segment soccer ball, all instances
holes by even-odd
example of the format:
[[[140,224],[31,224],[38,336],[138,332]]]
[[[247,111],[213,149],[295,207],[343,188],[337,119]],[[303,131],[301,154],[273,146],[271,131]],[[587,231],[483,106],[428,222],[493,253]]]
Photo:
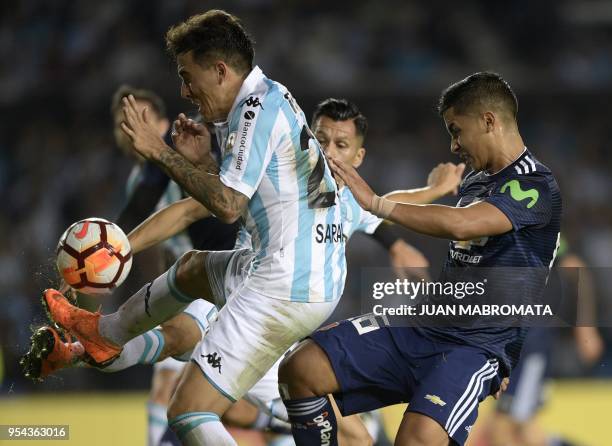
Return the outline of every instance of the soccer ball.
[[[132,252],[127,236],[118,226],[111,222],[100,218],[88,218],[72,224],[64,233],[60,239],[57,248],[57,267],[65,282],[73,288],[85,294],[108,294],[125,280],[131,268],[132,262]]]

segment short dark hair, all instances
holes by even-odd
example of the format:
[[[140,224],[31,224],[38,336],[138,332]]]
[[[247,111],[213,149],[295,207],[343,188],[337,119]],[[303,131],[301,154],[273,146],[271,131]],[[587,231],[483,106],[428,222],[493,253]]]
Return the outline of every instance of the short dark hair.
[[[184,22],[170,28],[166,34],[166,44],[168,52],[176,59],[178,55],[192,51],[194,59],[199,63],[211,57],[219,57],[234,69],[241,73],[251,72],[254,55],[254,42],[252,38],[245,30],[237,17],[222,10],[210,10],[204,13],[194,15]]]
[[[439,99],[437,108],[440,115],[441,115],[453,106],[457,113],[464,113],[474,107],[492,107],[506,113],[516,120],[518,109],[518,101],[514,92],[507,81],[500,74],[493,72],[477,72],[456,83],[451,85],[443,91]]]
[[[360,111],[356,104],[346,99],[328,98],[319,103],[316,107],[312,119],[312,124],[313,126],[322,115],[328,117],[335,121],[340,121],[353,120],[356,130],[357,135],[365,139],[368,128],[368,123],[367,119]]]
[[[127,84],[122,84],[117,89],[112,96],[111,107],[111,114],[114,115],[122,109],[122,98],[132,94],[136,100],[145,101],[151,104],[151,108],[161,118],[166,118],[166,109],[164,101],[157,94],[150,90],[144,89],[138,89]]]

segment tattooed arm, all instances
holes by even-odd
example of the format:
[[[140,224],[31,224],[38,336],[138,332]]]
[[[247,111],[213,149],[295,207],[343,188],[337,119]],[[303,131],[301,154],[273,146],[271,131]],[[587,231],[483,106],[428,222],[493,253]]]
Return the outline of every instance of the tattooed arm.
[[[241,193],[224,185],[220,180],[219,173],[219,167],[215,161],[209,153],[203,156],[200,165],[194,165],[182,155],[167,146],[155,159],[161,167],[195,199],[201,203],[219,219],[225,223],[233,223],[238,219],[248,204],[249,198]]]
[[[210,154],[210,135],[204,125],[196,123],[182,115],[175,121],[172,136],[174,144],[179,152],[173,150],[165,144],[156,132],[148,117],[146,107],[141,114],[137,110],[134,98],[131,95],[123,100],[125,120],[122,124],[123,131],[132,139],[135,149],[146,158],[155,162],[160,166],[195,199],[201,203],[223,222],[232,223],[238,219],[248,204],[249,198],[245,195],[223,184],[219,176],[219,167]]]

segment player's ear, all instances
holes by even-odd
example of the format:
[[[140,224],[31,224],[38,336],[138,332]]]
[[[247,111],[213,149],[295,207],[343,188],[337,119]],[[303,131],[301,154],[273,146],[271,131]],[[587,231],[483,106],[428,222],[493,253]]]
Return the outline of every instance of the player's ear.
[[[490,132],[494,129],[496,121],[496,117],[494,113],[490,111],[486,111],[483,115],[484,124],[486,129],[487,134],[488,133]]]
[[[367,150],[363,147],[362,147],[358,149],[356,154],[353,160],[352,165],[354,168],[358,168],[362,163],[365,157],[366,151]]]
[[[225,79],[227,74],[227,68],[226,64],[222,61],[217,61],[215,64],[215,69],[217,73],[218,84],[222,84]]]

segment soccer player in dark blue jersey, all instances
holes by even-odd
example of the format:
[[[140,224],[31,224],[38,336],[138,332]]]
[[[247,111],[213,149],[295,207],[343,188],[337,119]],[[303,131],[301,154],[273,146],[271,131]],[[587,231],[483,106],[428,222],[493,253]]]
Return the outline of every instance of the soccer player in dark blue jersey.
[[[380,318],[366,315],[317,332],[299,346],[282,364],[279,376],[280,387],[290,416],[297,445],[337,445],[335,420],[326,395],[333,394],[343,416],[401,402],[408,402],[409,406],[398,431],[396,445],[431,445],[464,444],[477,416],[478,404],[489,395],[497,395],[518,358],[525,330],[519,327],[390,327]],[[499,74],[484,72],[474,74],[448,87],[440,96],[439,111],[451,136],[451,151],[474,169],[464,180],[459,191],[460,199],[456,207],[397,203],[377,196],[351,166],[332,159],[332,167],[350,188],[361,207],[419,233],[451,240],[444,273],[464,271],[466,275],[477,267],[522,267],[525,273],[505,279],[521,298],[535,299],[544,288],[546,276],[541,274],[553,261],[560,231],[561,203],[560,193],[552,173],[527,150],[517,127],[517,98],[509,85]]]

